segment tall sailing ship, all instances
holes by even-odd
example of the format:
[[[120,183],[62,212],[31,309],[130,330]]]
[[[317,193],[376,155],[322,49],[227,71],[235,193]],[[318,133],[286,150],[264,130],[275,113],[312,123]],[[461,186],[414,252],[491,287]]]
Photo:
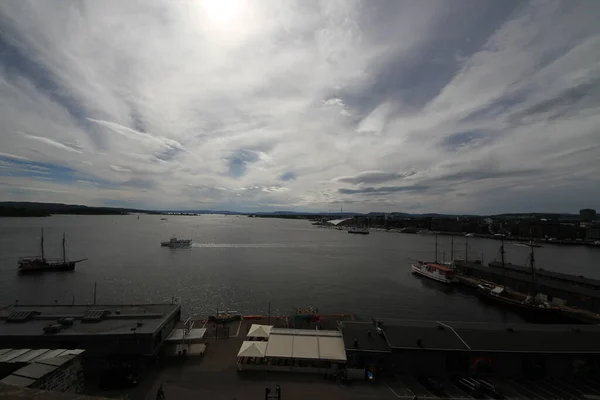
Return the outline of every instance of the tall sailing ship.
[[[72,271],[77,263],[87,260],[87,258],[73,261],[68,261],[66,254],[66,240],[65,235],[63,232],[62,247],[62,258],[54,259],[47,258],[45,257],[43,228],[42,227],[40,242],[41,256],[27,257],[23,257],[18,260],[19,273],[30,273],[56,271]]]

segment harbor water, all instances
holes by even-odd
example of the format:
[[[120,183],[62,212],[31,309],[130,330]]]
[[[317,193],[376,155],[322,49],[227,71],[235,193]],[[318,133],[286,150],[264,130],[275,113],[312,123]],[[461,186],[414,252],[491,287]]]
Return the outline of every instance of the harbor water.
[[[365,318],[373,317],[413,319],[512,322],[528,321],[527,317],[483,302],[473,293],[414,276],[410,272],[411,259],[434,260],[435,236],[373,231],[370,235],[350,235],[343,231],[312,226],[308,221],[216,215],[188,216],[170,216],[164,221],[157,215],[101,216],[62,215],[43,218],[0,218],[0,304],[47,304],[56,302],[64,304],[93,302],[95,282],[97,286],[97,302],[106,304],[168,302],[174,297],[181,301],[185,315],[205,316],[219,309],[236,310],[245,314],[266,314],[270,303],[272,314],[288,314],[293,307],[314,306],[324,313],[351,312]],[[545,245],[535,250],[537,267],[600,279],[600,249],[588,247]],[[62,233],[67,235],[67,254],[70,259],[89,258],[72,272],[20,276],[16,271],[19,256],[39,255],[40,228],[44,228],[46,257],[60,256]],[[498,258],[499,241],[469,237],[469,258],[483,258],[485,263]],[[465,256],[465,237],[455,237],[452,251],[450,236],[438,236],[438,260]],[[506,243],[506,261],[526,265],[529,248]],[[173,236],[194,241],[192,248],[170,249],[159,245]]]

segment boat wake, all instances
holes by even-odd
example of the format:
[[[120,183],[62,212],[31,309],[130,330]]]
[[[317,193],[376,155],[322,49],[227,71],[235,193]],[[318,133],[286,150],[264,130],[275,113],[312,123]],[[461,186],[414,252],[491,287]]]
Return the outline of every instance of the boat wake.
[[[193,243],[191,247],[200,248],[276,248],[289,247],[289,246],[282,244],[269,243],[253,244],[246,244],[224,243]]]

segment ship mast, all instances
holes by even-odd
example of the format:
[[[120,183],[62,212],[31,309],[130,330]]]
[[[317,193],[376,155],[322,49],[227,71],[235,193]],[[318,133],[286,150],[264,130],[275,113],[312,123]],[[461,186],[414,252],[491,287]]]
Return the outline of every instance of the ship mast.
[[[453,252],[453,234],[451,237],[451,258],[450,263],[451,261],[452,265],[454,265],[453,263],[454,259]]]
[[[65,233],[63,233],[62,245],[63,263],[66,263],[66,258],[65,241]]]
[[[533,246],[530,246],[531,250],[530,257],[530,262],[532,277],[532,285],[533,291],[534,293],[536,292],[536,288],[535,269],[535,263]]]
[[[468,236],[465,236],[465,262],[469,261],[468,260]]]
[[[436,231],[435,240],[435,261],[437,264],[438,260],[438,235]]]
[[[41,239],[40,243],[41,249],[41,256],[42,260],[45,260],[44,253],[44,241],[43,228],[41,228]]]

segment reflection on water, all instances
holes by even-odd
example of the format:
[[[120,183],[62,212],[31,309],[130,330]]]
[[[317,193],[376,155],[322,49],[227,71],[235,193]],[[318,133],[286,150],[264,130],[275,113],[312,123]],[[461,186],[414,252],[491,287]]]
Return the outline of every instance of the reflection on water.
[[[481,302],[475,295],[412,275],[409,259],[434,259],[436,237],[411,234],[373,232],[369,235],[349,235],[344,231],[312,227],[308,221],[219,216],[186,217],[170,215],[168,221],[161,221],[159,216],[142,215],[139,220],[134,216],[55,216],[46,218],[2,219],[0,226],[0,303],[36,303],[71,302],[74,295],[78,304],[93,300],[94,282],[98,284],[98,303],[162,302],[174,296],[181,299],[185,314],[207,315],[215,309],[233,309],[250,314],[266,313],[270,301],[273,314],[289,312],[292,307],[314,306],[327,312],[352,312],[364,317],[489,321],[523,321],[523,316]],[[537,265],[542,268],[600,278],[600,270],[594,269],[600,257],[599,249],[546,245],[536,251]],[[16,262],[19,256],[38,253],[40,227],[44,227],[47,257],[59,256],[62,233],[66,233],[68,240],[68,254],[72,259],[89,258],[86,262],[78,264],[74,272],[26,276],[18,276]],[[482,256],[487,263],[496,257],[500,243],[492,240],[469,238],[469,257]],[[439,236],[438,241],[438,258],[464,257],[464,238],[455,238],[452,250],[449,237]],[[194,240],[194,246],[189,249],[169,249],[159,244],[173,235]],[[507,245],[507,262],[526,264],[529,249]]]

